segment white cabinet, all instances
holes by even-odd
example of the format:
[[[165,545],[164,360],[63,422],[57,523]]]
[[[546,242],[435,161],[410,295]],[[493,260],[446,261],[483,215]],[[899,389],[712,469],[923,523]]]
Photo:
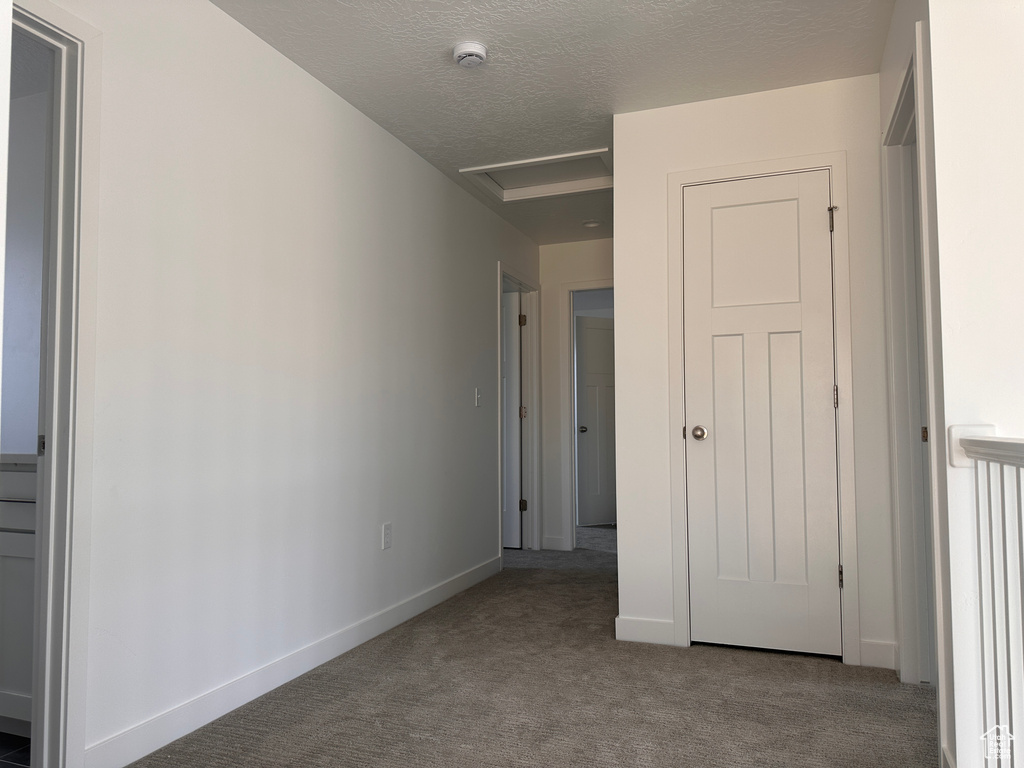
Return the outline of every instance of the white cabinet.
[[[4,456],[0,468],[0,717],[31,721],[31,702],[33,659],[35,553],[36,487],[35,457],[14,463],[9,456]]]

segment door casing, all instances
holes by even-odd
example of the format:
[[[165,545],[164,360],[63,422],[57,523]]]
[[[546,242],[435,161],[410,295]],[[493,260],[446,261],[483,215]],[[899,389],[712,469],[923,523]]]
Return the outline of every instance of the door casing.
[[[956,765],[956,722],[953,691],[952,632],[950,590],[949,537],[947,515],[947,438],[943,402],[941,323],[934,172],[934,130],[932,125],[930,53],[927,21],[918,21],[915,26],[915,47],[906,65],[902,87],[890,112],[889,127],[882,140],[883,206],[886,253],[886,301],[899,301],[893,274],[898,273],[902,256],[901,196],[892,183],[897,180],[893,161],[907,148],[897,146],[912,120],[917,158],[917,181],[920,203],[918,228],[920,267],[917,276],[920,282],[922,333],[925,361],[921,374],[926,392],[929,435],[927,450],[929,507],[931,516],[932,588],[934,603],[933,627],[921,627],[919,572],[912,558],[904,556],[905,538],[914,536],[914,524],[899,505],[894,512],[898,624],[900,644],[916,644],[922,631],[934,631],[934,684],[937,688],[939,741],[943,766]],[[888,351],[898,357],[905,354],[905,341],[891,323],[886,327]],[[912,652],[905,669],[901,652],[900,677],[911,680],[920,677],[920,657]],[[910,480],[893,455],[894,495],[899,484]],[[899,413],[890,420],[891,439],[895,439]],[[889,377],[897,378],[900,372],[892,368]]]
[[[48,263],[49,320],[41,347],[48,373],[40,409],[46,437],[46,460],[41,462],[36,541],[36,653],[33,665],[32,766],[59,766],[82,763],[85,752],[85,662],[88,643],[88,580],[91,484],[94,342],[97,248],[101,35],[96,29],[46,0],[19,0],[13,5],[12,24],[58,51],[58,94],[55,127]],[[2,52],[10,60],[10,37]]]
[[[890,422],[890,465],[894,519],[894,547],[897,581],[897,629],[901,649],[899,671],[902,682],[918,683],[925,679],[936,684],[934,600],[934,569],[928,561],[931,547],[931,527],[922,515],[931,514],[930,467],[919,460],[925,446],[915,438],[918,428],[930,425],[927,415],[921,416],[921,405],[930,412],[928,391],[923,392],[924,403],[919,402],[921,383],[927,384],[934,357],[926,341],[928,319],[922,299],[927,299],[928,282],[924,277],[923,235],[920,216],[912,209],[922,187],[917,131],[916,85],[912,63],[906,74],[882,147],[883,208],[886,237],[884,252]],[[938,439],[932,426],[929,442]],[[917,366],[919,354],[924,356],[924,365]],[[908,314],[906,307],[914,307],[916,311]],[[916,158],[916,169],[909,161]]]
[[[843,567],[844,587],[841,593],[843,663],[857,665],[861,664],[853,419],[852,322],[850,299],[849,249],[846,153],[839,152],[674,173],[668,176],[669,256],[668,284],[669,304],[669,358],[670,434],[674,645],[690,646],[689,543],[687,534],[684,384],[682,323],[683,317],[682,189],[687,186],[754,177],[823,169],[830,171],[834,219],[833,244],[833,279],[836,380],[839,390],[838,431],[840,562]]]

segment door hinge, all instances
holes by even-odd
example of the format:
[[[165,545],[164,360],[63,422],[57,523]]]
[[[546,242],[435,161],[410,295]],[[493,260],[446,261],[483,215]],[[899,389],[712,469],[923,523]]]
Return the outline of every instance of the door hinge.
[[[519,512],[523,512],[527,511],[527,506],[528,508],[527,501],[524,499],[520,499],[519,502]]]
[[[527,415],[527,410],[526,406],[521,405],[519,409],[519,415],[520,419],[525,419]]]
[[[839,207],[833,205],[828,208],[829,218],[829,226],[830,232],[834,232],[834,213]]]
[[[835,409],[837,409],[839,404],[838,391],[838,386],[834,384],[833,391],[833,404]]]
[[[843,565],[842,567],[841,563],[838,567],[838,577],[839,587],[841,590],[844,586]]]
[[[518,319],[518,323],[520,327],[525,326],[526,326],[527,322],[527,318],[525,314],[519,314]]]
[[[924,425],[921,429],[921,438],[922,442],[928,442],[929,440],[928,427]]]
[[[37,456],[41,457],[45,455],[46,445],[46,439],[45,435],[38,435],[37,440]]]

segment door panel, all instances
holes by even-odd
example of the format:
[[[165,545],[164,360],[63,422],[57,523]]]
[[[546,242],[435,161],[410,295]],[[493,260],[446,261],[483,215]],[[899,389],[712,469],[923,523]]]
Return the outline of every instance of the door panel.
[[[842,654],[838,577],[839,547],[833,341],[829,174],[826,170],[686,187],[683,194],[685,410],[689,427],[705,426],[709,436],[701,442],[687,434],[687,503],[690,543],[691,639],[700,641],[831,654]]]
[[[614,321],[608,318],[578,317],[576,321],[577,379],[577,524],[585,526],[616,523],[615,487],[614,352]]]
[[[521,493],[522,439],[522,427],[519,411],[521,404],[521,335],[519,317],[521,309],[521,295],[517,293],[502,293],[501,367],[503,436],[502,509],[502,547],[522,548],[522,513],[519,508]]]

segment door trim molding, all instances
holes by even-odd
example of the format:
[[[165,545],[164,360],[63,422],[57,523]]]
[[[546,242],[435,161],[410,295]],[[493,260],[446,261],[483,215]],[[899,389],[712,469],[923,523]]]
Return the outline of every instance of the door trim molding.
[[[930,546],[932,551],[933,626],[923,631],[933,631],[937,696],[939,740],[944,766],[956,766],[953,689],[952,626],[950,619],[946,428],[943,401],[941,322],[934,171],[934,129],[932,123],[929,33],[926,20],[915,23],[915,42],[913,51],[906,61],[903,84],[889,112],[889,123],[882,141],[883,202],[886,300],[890,291],[891,227],[892,191],[889,187],[887,155],[894,140],[908,127],[901,112],[909,99],[914,103],[913,129],[916,133],[917,172],[919,191],[920,280],[922,284],[923,343],[925,347],[926,366],[923,372],[928,400],[929,441],[928,446],[929,486],[926,490],[930,501],[932,526]],[[917,595],[908,595],[909,585],[904,582],[904,564],[899,563],[896,569],[898,610],[908,608]],[[908,642],[902,617],[898,614],[898,639],[902,644]],[[887,346],[893,351],[895,342],[891,326],[886,324]],[[894,527],[903,523],[899,510],[894,508]],[[894,539],[895,549],[898,556],[900,539]],[[895,429],[895,422],[890,418],[890,431]],[[899,476],[894,474],[894,493]]]
[[[834,327],[836,378],[840,392],[837,426],[839,489],[840,562],[844,570],[844,587],[840,594],[844,664],[861,664],[854,448],[852,340],[849,257],[849,235],[846,151],[679,172],[668,175],[668,215],[669,409],[673,585],[674,645],[690,646],[689,562],[685,464],[684,412],[682,250],[682,199],[684,187],[747,178],[825,169],[830,172],[832,204],[836,206],[833,237],[833,287],[835,322]]]
[[[502,306],[503,285],[506,277],[521,287],[521,311],[528,319],[522,338],[520,362],[522,377],[521,401],[528,411],[522,425],[522,457],[521,466],[523,497],[527,500],[528,508],[523,517],[522,545],[524,549],[541,549],[541,494],[540,403],[540,316],[539,285],[506,263],[497,261],[496,309],[497,325],[497,357],[495,397],[498,426],[498,477],[502,478],[504,470],[504,430],[502,409],[500,404],[501,380],[500,353],[503,329]],[[502,524],[502,491],[503,483],[499,481],[497,496],[498,554],[503,559]]]
[[[884,239],[883,258],[888,364],[889,436],[896,590],[897,635],[901,646],[899,673],[902,682],[919,683],[930,673],[921,657],[921,638],[929,628],[923,621],[926,614],[924,588],[932,586],[921,579],[923,564],[916,559],[922,537],[921,510],[917,504],[912,453],[922,448],[912,437],[921,418],[911,407],[910,387],[921,383],[911,380],[909,363],[910,341],[917,334],[905,312],[906,306],[915,306],[917,315],[927,320],[923,307],[918,307],[919,285],[922,279],[923,260],[913,268],[922,267],[915,282],[910,282],[908,269],[918,258],[910,241],[911,236],[920,239],[920,233],[911,233],[914,220],[910,187],[904,177],[903,163],[910,152],[917,152],[914,64],[910,62],[882,144],[882,187]],[[920,370],[917,378],[927,380],[927,370]],[[927,359],[933,358],[927,349],[923,350]],[[918,171],[918,190],[922,188]]]
[[[52,165],[64,175],[56,214],[62,222],[57,237],[51,237],[53,273],[50,277],[50,316],[58,318],[50,329],[46,348],[49,364],[47,392],[47,456],[37,532],[36,649],[33,676],[32,765],[81,765],[85,754],[86,674],[91,513],[92,442],[96,291],[100,98],[102,40],[100,31],[46,0],[17,0],[13,7],[13,23],[63,52],[62,126],[58,145],[59,161]]]

